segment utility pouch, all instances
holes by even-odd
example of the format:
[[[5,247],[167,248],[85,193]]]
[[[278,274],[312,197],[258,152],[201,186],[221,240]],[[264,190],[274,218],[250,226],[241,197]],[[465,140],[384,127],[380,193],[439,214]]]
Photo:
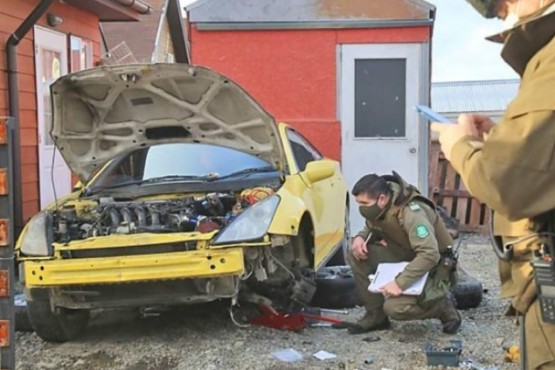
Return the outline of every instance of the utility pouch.
[[[456,284],[456,258],[449,252],[442,254],[440,261],[429,273],[428,278],[422,292],[418,297],[418,305],[424,309],[428,309],[434,306],[448,294],[453,284]]]

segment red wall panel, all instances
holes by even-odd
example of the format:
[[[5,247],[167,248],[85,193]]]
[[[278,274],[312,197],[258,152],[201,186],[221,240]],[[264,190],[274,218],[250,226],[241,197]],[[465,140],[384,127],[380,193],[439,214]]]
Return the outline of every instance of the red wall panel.
[[[18,61],[20,108],[21,159],[22,175],[23,218],[26,220],[39,210],[38,188],[39,190],[38,169],[37,124],[36,89],[35,83],[33,31],[32,29],[20,43],[17,49]],[[39,0],[0,0],[0,115],[6,115],[8,104],[5,47],[9,37],[38,4]],[[93,41],[94,59],[98,59],[100,47],[100,35],[97,17],[91,14],[56,1],[51,7],[49,11],[63,18],[64,22],[53,30],[59,32],[79,36]],[[36,24],[47,27],[45,15]]]
[[[429,27],[365,29],[295,30],[246,30],[200,31],[192,23],[190,35],[192,60],[194,64],[206,66],[228,76],[244,88],[279,120],[287,122],[300,131],[327,156],[339,160],[341,151],[341,126],[337,116],[337,51],[340,44],[347,43],[404,43],[429,41],[431,35]]]

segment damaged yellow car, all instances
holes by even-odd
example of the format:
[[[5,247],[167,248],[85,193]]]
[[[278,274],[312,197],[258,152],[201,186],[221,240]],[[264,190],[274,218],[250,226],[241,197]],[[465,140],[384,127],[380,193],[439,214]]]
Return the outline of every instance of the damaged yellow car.
[[[28,222],[17,243],[16,252],[30,320],[37,334],[46,341],[69,341],[86,329],[91,309],[107,308],[165,306],[228,299],[234,306],[238,301],[269,302],[282,307],[309,302],[314,291],[314,274],[331,260],[342,265],[348,241],[348,190],[341,174],[338,162],[326,159],[299,133],[285,124],[279,123],[242,89],[229,79],[207,68],[181,64],[156,64],[102,67],[63,76],[51,86],[53,109],[52,138],[69,167],[80,178],[80,184],[71,195],[58,200]]]

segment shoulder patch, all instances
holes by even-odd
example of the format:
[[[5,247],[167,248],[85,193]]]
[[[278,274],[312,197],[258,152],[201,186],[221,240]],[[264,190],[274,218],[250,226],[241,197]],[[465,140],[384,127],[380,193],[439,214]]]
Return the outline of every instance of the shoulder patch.
[[[420,205],[414,201],[409,203],[409,209],[413,211],[416,211],[421,209]]]
[[[424,225],[417,225],[415,229],[415,230],[417,237],[421,238],[425,238],[429,236],[429,232],[428,228]]]

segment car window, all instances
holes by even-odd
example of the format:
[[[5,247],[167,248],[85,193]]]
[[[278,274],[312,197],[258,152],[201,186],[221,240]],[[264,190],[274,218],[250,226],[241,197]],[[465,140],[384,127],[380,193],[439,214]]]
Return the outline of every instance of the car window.
[[[309,162],[322,159],[322,156],[318,150],[312,145],[299,133],[293,130],[287,129],[287,135],[293,154],[296,163],[299,171],[305,171],[306,166]]]
[[[247,169],[266,168],[271,164],[255,156],[237,150],[213,145],[193,143],[178,143],[176,144],[163,144],[139,149],[116,158],[98,177],[91,185],[95,187],[111,186],[126,182],[146,180],[171,176],[203,176],[215,174],[219,177]]]

